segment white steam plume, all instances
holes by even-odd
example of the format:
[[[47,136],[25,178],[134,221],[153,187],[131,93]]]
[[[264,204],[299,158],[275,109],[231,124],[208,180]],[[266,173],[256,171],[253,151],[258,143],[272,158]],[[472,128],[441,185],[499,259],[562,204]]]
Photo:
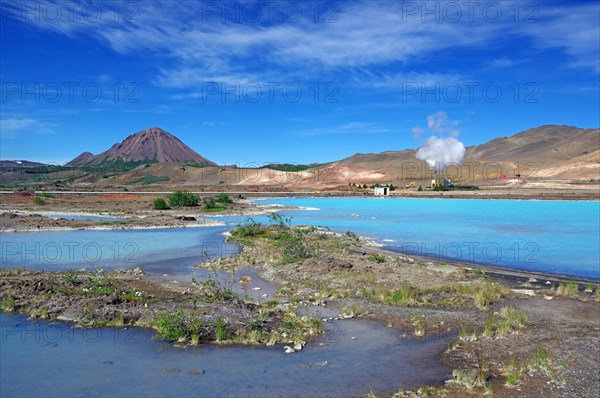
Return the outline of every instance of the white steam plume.
[[[413,129],[413,135],[417,137],[427,131],[432,134],[419,149],[416,154],[417,159],[426,161],[432,170],[440,172],[449,164],[462,164],[465,153],[465,148],[462,142],[457,139],[459,132],[457,129],[459,122],[450,120],[445,112],[440,111],[427,117],[427,130],[418,127]]]

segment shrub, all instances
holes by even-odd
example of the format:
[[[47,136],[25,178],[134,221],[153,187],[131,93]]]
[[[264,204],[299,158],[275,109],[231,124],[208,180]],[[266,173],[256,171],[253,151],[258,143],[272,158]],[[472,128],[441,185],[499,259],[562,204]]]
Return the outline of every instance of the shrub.
[[[167,202],[162,198],[155,198],[153,201],[153,208],[156,210],[166,210],[170,208]]]
[[[203,204],[205,209],[210,210],[219,207],[217,204],[215,199],[211,197],[206,197],[204,198],[203,199]]]
[[[79,272],[74,270],[70,270],[67,274],[63,275],[63,279],[65,283],[69,284],[74,285],[77,283],[77,278],[79,274]]]
[[[386,260],[384,256],[378,254],[374,254],[369,257],[369,260],[378,263],[384,263]]]
[[[179,310],[174,313],[166,313],[158,316],[155,322],[155,327],[157,330],[157,334],[159,338],[167,341],[177,342],[175,341],[184,341],[188,336],[188,328],[184,319],[182,310]]]
[[[272,211],[268,218],[271,224],[278,226],[279,228],[283,228],[290,225],[291,221],[291,217],[286,217],[280,214]]]
[[[41,192],[36,196],[44,198],[51,198],[52,196],[53,195],[47,192]]]
[[[266,231],[262,224],[249,217],[248,217],[246,221],[237,225],[238,228],[233,232],[234,235],[241,238],[247,237],[251,237],[264,234]]]
[[[228,204],[232,204],[233,202],[233,200],[225,193],[220,193],[215,199],[216,202],[227,205]]]
[[[222,341],[226,339],[226,326],[225,322],[221,319],[218,319],[215,325],[215,338],[218,342]]]
[[[41,205],[39,206],[46,205],[46,202],[41,198],[37,196],[36,196],[34,200],[34,203],[37,205]]]
[[[303,259],[311,257],[312,254],[310,249],[306,243],[301,232],[295,231],[291,234],[287,233],[281,235],[281,246],[283,247],[282,258],[283,263],[291,263]]]
[[[169,195],[168,202],[171,207],[178,207],[197,206],[199,202],[199,198],[191,192],[186,191],[178,190]]]
[[[194,285],[199,287],[199,292],[205,302],[223,302],[237,300],[238,296],[233,289],[233,279],[226,282],[220,282],[216,274],[208,274],[205,280],[197,280],[192,277],[192,282]]]

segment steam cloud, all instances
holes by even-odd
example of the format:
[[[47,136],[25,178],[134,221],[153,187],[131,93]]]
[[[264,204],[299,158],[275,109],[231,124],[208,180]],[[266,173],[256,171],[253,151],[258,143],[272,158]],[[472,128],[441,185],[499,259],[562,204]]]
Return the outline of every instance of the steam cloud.
[[[462,164],[465,153],[465,148],[462,142],[457,139],[459,132],[456,128],[458,121],[450,121],[445,112],[441,111],[427,117],[428,131],[434,134],[425,141],[424,145],[420,147],[416,154],[416,159],[425,160],[432,170],[436,171],[440,171],[450,164]],[[413,129],[413,135],[417,137],[426,131],[418,127]],[[450,135],[444,139],[443,135]]]
[[[417,159],[425,160],[430,167],[434,170],[437,168],[441,170],[445,168],[448,164],[462,164],[465,153],[465,148],[462,142],[453,137],[441,138],[435,136],[431,136],[426,140],[424,145],[417,151],[416,155]]]

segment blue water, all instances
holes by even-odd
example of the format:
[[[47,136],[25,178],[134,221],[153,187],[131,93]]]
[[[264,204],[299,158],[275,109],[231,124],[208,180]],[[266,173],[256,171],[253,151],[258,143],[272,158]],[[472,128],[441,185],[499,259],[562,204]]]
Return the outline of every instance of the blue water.
[[[0,266],[5,267],[16,266],[54,271],[75,268],[84,268],[88,269],[99,268],[107,269],[140,267],[147,271],[165,272],[166,270],[192,266],[209,258],[230,256],[239,253],[238,245],[226,244],[223,233],[231,227],[221,226],[206,228],[154,229],[142,230],[89,230],[0,233]]]
[[[489,200],[359,198],[279,198],[256,201],[260,203],[277,204],[315,208],[320,210],[296,211],[286,211],[282,213],[292,216],[294,224],[322,225],[340,232],[350,231],[374,238],[392,250],[438,258],[471,262],[515,269],[595,279],[600,279],[600,202]],[[266,222],[266,217],[262,216],[255,219]]]
[[[401,338],[401,329],[392,329],[373,321],[355,319],[325,324],[327,331],[319,340],[324,346],[314,342],[298,353],[290,355],[284,353],[282,347],[204,345],[183,349],[153,339],[151,330],[137,328],[121,329],[76,329],[65,323],[51,323],[44,321],[28,321],[25,316],[0,314],[0,397],[69,397],[73,396],[166,397],[277,397],[337,397],[360,396],[370,391],[390,394],[400,388],[411,388],[421,384],[438,384],[451,377],[450,370],[439,361],[439,356],[454,335],[437,336],[424,341]],[[204,370],[205,374],[192,374],[196,370]]]

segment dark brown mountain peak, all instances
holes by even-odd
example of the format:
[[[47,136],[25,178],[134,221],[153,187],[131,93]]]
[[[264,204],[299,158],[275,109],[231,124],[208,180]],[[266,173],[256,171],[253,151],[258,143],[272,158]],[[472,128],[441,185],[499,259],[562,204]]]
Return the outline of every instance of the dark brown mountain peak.
[[[215,165],[214,164],[194,151],[173,135],[158,127],[152,127],[152,128],[140,131],[127,137],[124,141],[114,144],[110,149],[95,156],[90,156],[85,153],[79,156],[68,164],[97,164],[119,160],[126,162],[155,161],[160,163],[169,162],[190,162]]]

